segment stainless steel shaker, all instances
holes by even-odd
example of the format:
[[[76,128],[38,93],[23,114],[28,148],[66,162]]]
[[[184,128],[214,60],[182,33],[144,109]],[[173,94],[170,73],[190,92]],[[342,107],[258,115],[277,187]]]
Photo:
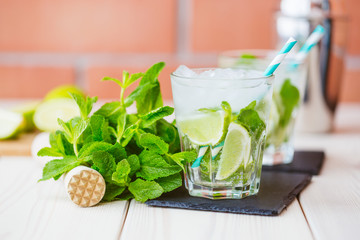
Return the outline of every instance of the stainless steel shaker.
[[[342,9],[342,4],[341,0],[281,0],[280,11],[275,14],[277,38],[277,43],[279,47],[291,36],[295,37],[298,41],[297,50],[301,47],[305,40],[317,25],[320,24],[325,28],[326,32],[323,38],[317,46],[312,49],[307,59],[309,68],[305,92],[304,101],[298,116],[296,130],[304,132],[328,132],[332,130],[333,126],[334,115],[339,98],[343,70],[346,41],[347,23],[347,19]]]

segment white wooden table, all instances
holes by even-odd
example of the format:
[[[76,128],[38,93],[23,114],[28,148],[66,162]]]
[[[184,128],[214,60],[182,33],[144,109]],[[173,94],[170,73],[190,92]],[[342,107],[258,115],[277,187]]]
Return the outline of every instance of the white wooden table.
[[[331,134],[319,134],[297,135],[296,146],[298,150],[323,149],[326,154],[325,163],[320,175],[313,177],[312,182],[288,208],[279,217],[268,217],[244,215],[149,207],[133,200],[129,202],[121,201],[100,204],[91,208],[81,208],[72,203],[67,197],[61,182],[50,181],[37,183],[41,175],[41,165],[29,157],[20,157],[0,156],[0,239],[87,239],[131,239],[154,239],[158,240],[179,239],[295,239],[360,239],[360,105],[347,105],[339,106],[336,122],[336,131]]]

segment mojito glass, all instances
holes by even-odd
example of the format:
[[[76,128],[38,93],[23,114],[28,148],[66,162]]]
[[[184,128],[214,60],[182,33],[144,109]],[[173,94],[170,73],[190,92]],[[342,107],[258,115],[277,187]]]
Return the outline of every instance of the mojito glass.
[[[306,64],[294,65],[294,60],[290,55],[282,63],[276,71],[276,80],[274,84],[273,96],[271,106],[270,118],[267,130],[267,134],[263,164],[265,165],[286,164],[292,162],[294,153],[293,139],[294,133],[294,127],[297,113],[301,104],[306,81]],[[236,50],[224,52],[219,56],[219,67],[236,67],[262,70],[266,68],[276,55],[276,52],[268,50]]]
[[[273,76],[263,77],[261,71],[237,69],[211,69],[207,68],[197,69],[190,69],[181,65],[171,76],[171,80],[175,110],[176,122],[181,140],[181,147],[183,151],[193,151],[198,155],[195,160],[186,164],[185,171],[185,185],[191,195],[213,199],[237,199],[256,194],[259,190],[263,151],[265,145],[266,129],[270,111]]]

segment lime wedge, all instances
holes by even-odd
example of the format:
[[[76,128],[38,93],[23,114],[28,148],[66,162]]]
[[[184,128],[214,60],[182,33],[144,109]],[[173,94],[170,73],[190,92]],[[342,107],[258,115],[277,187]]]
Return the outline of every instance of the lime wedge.
[[[11,111],[0,109],[0,139],[6,139],[14,137],[19,133],[20,133],[23,128],[24,120],[22,114],[16,113]]]
[[[76,116],[80,116],[80,112],[78,107],[74,100],[67,98],[58,98],[56,99],[49,100],[40,104],[37,108],[34,115],[34,122],[37,128],[43,131],[51,132],[60,129],[57,119],[59,118],[65,121],[67,121],[72,118]]]
[[[75,93],[84,96],[84,94],[82,90],[73,85],[63,85],[53,89],[49,92],[47,94],[44,99],[45,101],[58,98],[70,98],[72,97],[68,94],[71,93]]]
[[[226,113],[223,111],[217,111],[215,112],[205,112],[207,113],[200,112],[195,114],[188,118],[178,121],[177,124],[179,128],[182,133],[188,136],[189,140],[193,143],[197,145],[203,146],[208,145],[216,145],[221,139],[223,135],[225,122],[224,118]]]
[[[23,115],[25,123],[24,124],[24,128],[23,130],[27,132],[34,130],[35,126],[33,121],[33,117],[36,109],[37,107],[40,103],[39,101],[32,101],[34,102],[30,102],[22,104],[13,108],[13,112],[14,111]]]
[[[220,156],[219,167],[216,177],[216,180],[223,180],[231,176],[235,172],[237,171],[242,163],[244,164],[244,168],[246,167],[245,165],[249,162],[251,146],[251,137],[248,132],[246,128],[239,124],[231,123],[229,126],[228,132],[226,136],[224,145],[221,157]]]

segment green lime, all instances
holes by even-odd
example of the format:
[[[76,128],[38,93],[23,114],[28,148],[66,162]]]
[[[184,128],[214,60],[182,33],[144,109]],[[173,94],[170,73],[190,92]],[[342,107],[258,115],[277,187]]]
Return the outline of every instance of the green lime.
[[[24,131],[27,132],[31,131],[35,129],[35,124],[34,126],[33,118],[35,111],[37,107],[40,103],[39,101],[32,101],[34,102],[30,102],[22,104],[13,108],[13,112],[14,111],[23,115],[25,123],[24,124]]]
[[[37,128],[43,131],[51,132],[60,129],[57,119],[59,118],[65,121],[67,121],[76,116],[80,116],[80,112],[78,107],[75,101],[71,99],[67,98],[59,98],[55,99],[52,99],[44,102],[39,105],[36,110],[34,116],[34,122]]]
[[[85,95],[83,91],[77,87],[73,85],[63,85],[53,89],[49,92],[47,94],[44,99],[45,101],[58,98],[70,98],[72,97],[68,94],[71,93],[76,93],[82,96],[86,96]]]
[[[24,119],[22,115],[22,114],[6,110],[0,109],[0,139],[6,139],[11,138],[16,136],[20,133],[23,128],[24,124]]]
[[[241,164],[243,163],[245,168],[250,158],[251,142],[251,137],[248,132],[246,128],[239,124],[231,123],[229,126],[228,132],[226,136],[224,145],[221,156],[220,155],[219,168],[216,176],[216,180],[223,180],[229,177],[238,170]]]
[[[205,112],[207,113],[201,112],[197,113],[188,118],[182,120],[178,120],[177,124],[178,124],[180,131],[188,137],[192,143],[202,146],[207,145],[215,145],[221,141],[224,131],[227,131],[223,127],[227,124],[225,120],[225,111],[216,111],[214,112]]]

